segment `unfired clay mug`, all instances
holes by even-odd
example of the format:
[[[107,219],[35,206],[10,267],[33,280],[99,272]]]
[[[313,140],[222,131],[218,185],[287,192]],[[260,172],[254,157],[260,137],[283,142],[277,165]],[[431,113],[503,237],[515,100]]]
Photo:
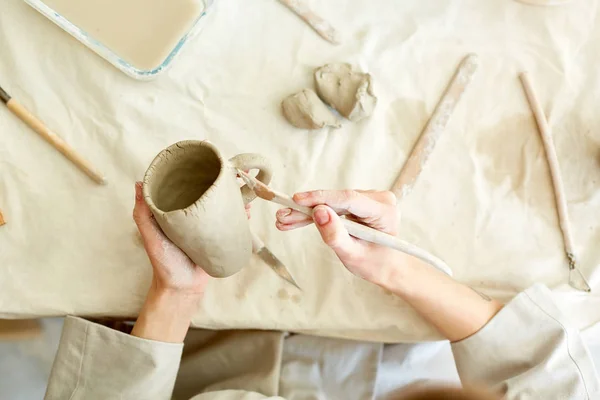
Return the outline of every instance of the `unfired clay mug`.
[[[248,264],[252,253],[252,237],[244,206],[257,197],[246,185],[240,189],[236,176],[236,168],[242,170],[259,169],[258,179],[268,185],[272,175],[269,163],[264,157],[256,154],[240,154],[228,160],[224,159],[218,149],[210,142],[189,140],[176,143],[161,151],[151,163],[144,177],[143,193],[146,201],[165,234],[197,264],[213,277],[226,277],[234,274]]]

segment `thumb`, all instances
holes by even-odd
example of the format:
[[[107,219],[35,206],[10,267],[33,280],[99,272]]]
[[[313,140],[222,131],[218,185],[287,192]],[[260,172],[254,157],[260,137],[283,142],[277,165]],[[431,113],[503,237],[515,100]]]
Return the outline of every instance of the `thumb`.
[[[314,208],[313,213],[313,217],[315,224],[321,235],[323,240],[337,255],[341,260],[346,260],[357,252],[357,242],[349,235],[340,218],[329,206],[319,205]]]

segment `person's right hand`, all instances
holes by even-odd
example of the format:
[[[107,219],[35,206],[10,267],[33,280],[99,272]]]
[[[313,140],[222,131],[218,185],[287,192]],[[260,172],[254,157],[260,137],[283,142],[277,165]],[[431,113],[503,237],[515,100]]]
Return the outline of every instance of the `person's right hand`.
[[[352,190],[334,191],[318,190],[309,192],[295,194],[293,200],[300,205],[314,207],[314,213],[312,219],[304,214],[288,208],[280,209],[276,215],[277,220],[276,225],[279,230],[284,231],[292,230],[308,225],[314,221],[324,241],[336,254],[349,271],[362,278],[377,284],[383,284],[392,275],[399,271],[399,266],[413,258],[401,252],[352,237],[347,232],[338,214],[346,215],[346,217],[392,235],[396,235],[398,226],[398,215],[396,207],[396,198],[392,192],[386,191],[356,191]]]
[[[349,271],[394,293],[413,307],[420,315],[431,323],[450,341],[458,341],[470,336],[486,325],[502,307],[501,303],[486,296],[455,280],[424,262],[405,253],[358,239],[350,236],[344,226],[338,213],[371,227],[392,235],[397,235],[398,221],[395,196],[390,192],[363,192],[347,190],[343,191],[316,191],[296,194],[293,198],[295,202],[303,206],[314,207],[312,219],[304,214],[287,208],[278,211],[276,225],[279,230],[286,231],[308,225],[314,221],[325,243],[330,246]]]

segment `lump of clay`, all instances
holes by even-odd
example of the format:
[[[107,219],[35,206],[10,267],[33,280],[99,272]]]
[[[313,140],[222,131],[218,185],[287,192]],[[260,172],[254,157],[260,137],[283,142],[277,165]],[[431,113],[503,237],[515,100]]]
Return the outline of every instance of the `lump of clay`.
[[[333,113],[321,100],[313,90],[305,89],[300,92],[287,97],[282,102],[282,110],[283,114],[290,123],[298,128],[309,129],[319,129],[325,126],[340,127],[340,122]]]
[[[345,63],[337,63],[333,64],[328,64],[315,70],[315,81],[318,95],[328,104],[335,109],[342,115],[352,121],[357,121],[371,115],[377,102],[377,98],[374,96],[370,74],[353,71],[352,66]]]

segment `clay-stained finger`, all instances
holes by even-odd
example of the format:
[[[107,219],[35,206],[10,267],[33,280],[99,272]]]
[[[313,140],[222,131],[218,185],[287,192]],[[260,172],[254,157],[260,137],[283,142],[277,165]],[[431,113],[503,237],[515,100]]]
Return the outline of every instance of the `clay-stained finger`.
[[[280,209],[276,214],[277,221],[281,222],[283,224],[289,224],[307,221],[312,222],[313,221],[311,217],[305,214],[295,210],[287,209]]]
[[[293,198],[295,202],[301,205],[312,207],[319,205],[327,205],[332,208],[336,213],[341,214],[344,210],[361,218],[377,218],[383,215],[388,210],[384,209],[390,205],[377,201],[366,195],[360,193],[354,190],[317,190],[303,193],[296,193]]]
[[[278,221],[276,222],[276,226],[278,230],[283,231],[288,231],[304,227],[313,223],[312,219],[309,221],[305,221],[289,224],[284,224]]]

